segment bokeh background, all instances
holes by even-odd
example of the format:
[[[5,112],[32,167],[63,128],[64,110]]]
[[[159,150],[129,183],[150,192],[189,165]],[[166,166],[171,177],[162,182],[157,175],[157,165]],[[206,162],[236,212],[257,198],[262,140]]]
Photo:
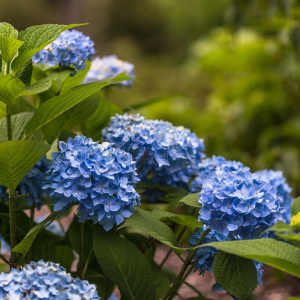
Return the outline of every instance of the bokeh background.
[[[109,96],[112,101],[121,105],[135,104],[143,100],[159,97],[165,99],[145,109],[141,112],[151,118],[168,120],[176,124],[188,127],[205,139],[208,155],[215,154],[222,155],[229,159],[240,160],[255,170],[265,168],[281,169],[287,177],[295,196],[300,194],[300,19],[300,1],[294,0],[103,0],[0,0],[1,21],[11,22],[18,30],[30,25],[45,23],[76,23],[89,22],[81,30],[92,37],[96,44],[97,55],[115,54],[135,65],[137,78],[132,88],[115,89]],[[297,295],[298,281],[274,271],[267,278],[268,297],[264,289],[261,293],[260,299],[284,299],[284,295]],[[271,293],[280,287],[281,292]],[[169,96],[177,96],[170,100]]]

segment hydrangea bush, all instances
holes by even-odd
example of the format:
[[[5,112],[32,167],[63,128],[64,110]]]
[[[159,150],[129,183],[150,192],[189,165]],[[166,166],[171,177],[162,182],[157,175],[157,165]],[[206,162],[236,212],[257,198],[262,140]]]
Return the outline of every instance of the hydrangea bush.
[[[268,170],[252,170],[240,162],[227,160],[220,156],[205,157],[204,141],[188,129],[160,120],[148,120],[130,107],[119,108],[104,97],[100,90],[133,84],[134,66],[113,56],[91,59],[95,52],[93,40],[73,28],[77,25],[58,25],[52,24],[33,26],[19,32],[9,23],[0,23],[0,60],[1,64],[0,85],[0,238],[8,242],[7,252],[1,252],[0,299],[118,299],[118,289],[123,299],[138,300],[173,300],[191,272],[213,272],[216,280],[213,290],[223,289],[235,299],[250,299],[256,286],[263,284],[263,263],[300,277],[299,220],[299,199],[292,200],[291,189],[280,171]],[[173,250],[183,262],[178,273],[169,275],[164,265]],[[169,249],[161,263],[155,259],[155,250],[162,243]],[[95,139],[95,127],[89,125],[96,121],[99,139]],[[136,107],[150,105],[152,101],[145,101]],[[196,288],[192,287],[201,299],[206,299]]]

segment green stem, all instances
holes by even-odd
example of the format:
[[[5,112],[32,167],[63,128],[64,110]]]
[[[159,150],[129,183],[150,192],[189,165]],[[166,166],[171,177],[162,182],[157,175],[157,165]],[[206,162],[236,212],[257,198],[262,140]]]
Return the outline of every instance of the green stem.
[[[184,263],[180,272],[177,276],[172,287],[170,289],[164,299],[165,300],[172,300],[175,295],[176,295],[178,290],[182,284],[184,280],[184,276],[186,271],[188,267],[192,262],[192,260],[197,250],[198,249],[193,249],[195,250],[191,251]],[[197,246],[200,245],[203,240],[208,233],[209,233],[210,229],[206,229],[202,234],[197,244]]]
[[[81,279],[84,280],[86,276],[86,274],[89,264],[91,257],[93,253],[93,251],[92,249],[89,253],[83,268],[81,275]]]
[[[8,72],[7,68],[7,64],[2,58],[2,64],[1,73],[5,75],[8,73],[7,70]]]

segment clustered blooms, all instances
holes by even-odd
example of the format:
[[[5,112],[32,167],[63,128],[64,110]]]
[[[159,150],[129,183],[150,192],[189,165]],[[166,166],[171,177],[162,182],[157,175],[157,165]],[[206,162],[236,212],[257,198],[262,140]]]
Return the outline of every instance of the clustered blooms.
[[[183,127],[176,127],[168,122],[156,120],[148,120],[139,115],[117,115],[113,117],[108,127],[102,131],[104,140],[115,144],[123,150],[131,153],[136,161],[141,179],[145,182],[153,184],[159,184],[174,187],[179,187],[188,188],[189,181],[196,175],[199,163],[204,156],[203,152],[204,148],[203,140],[199,138],[189,130]]]
[[[42,185],[44,181],[45,177],[45,173],[50,164],[49,160],[44,156],[40,161],[36,163],[36,164],[23,179],[17,188],[17,194],[25,197],[27,203],[28,209],[34,205],[38,208],[41,208],[42,204],[43,194]],[[0,199],[7,199],[8,197],[7,190],[5,186],[0,186]]]
[[[86,83],[108,79],[122,73],[126,73],[132,79],[126,80],[120,83],[120,85],[127,86],[131,86],[135,77],[134,74],[134,65],[128,62],[123,61],[119,59],[114,55],[109,55],[111,56],[106,56],[102,58],[97,57],[93,60],[89,71],[84,81]]]
[[[85,35],[81,32],[76,30],[67,30],[62,33],[58,38],[35,55],[34,55],[32,59],[35,64],[40,64],[44,65],[53,66],[59,65],[61,67],[68,67],[73,66],[77,70],[81,70],[85,68],[86,61],[91,60],[92,56],[95,54],[94,43],[89,37]]]
[[[83,300],[87,299],[92,300],[101,300],[97,293],[96,286],[87,281],[72,277],[61,265],[50,262],[41,261],[37,262],[32,262],[20,270],[16,269],[12,269],[9,273],[0,273],[0,299],[31,300],[47,299],[52,300]]]
[[[248,239],[260,237],[263,231],[274,225],[277,221],[281,219],[281,210],[280,212],[281,203],[278,197],[275,187],[269,182],[264,180],[259,176],[250,172],[249,168],[236,164],[234,168],[230,162],[229,166],[225,163],[217,167],[215,175],[208,179],[203,184],[202,189],[199,195],[199,202],[202,206],[199,216],[199,221],[205,223],[213,230],[229,239]]]
[[[49,171],[44,189],[48,190],[50,195],[54,200],[54,211],[60,211],[72,203],[79,204],[79,219],[82,221],[91,220],[100,224],[108,231],[115,225],[119,225],[126,218],[130,217],[134,211],[135,207],[140,204],[140,198],[134,187],[138,180],[136,169],[136,165],[132,158],[131,154],[127,153],[120,149],[116,148],[110,143],[105,143],[99,144],[83,136],[77,136],[73,139],[69,138],[67,143],[60,142],[60,152],[53,153],[53,162],[49,169]]]
[[[252,173],[249,168],[244,166],[242,163],[234,161],[227,161],[222,157],[214,157],[203,160],[199,165],[199,172],[197,176],[191,184],[191,190],[194,192],[200,191],[199,196],[199,202],[202,206],[199,213],[199,221],[205,223],[204,227],[195,231],[190,240],[191,246],[195,246],[198,242],[207,225],[211,230],[204,239],[203,244],[218,241],[260,238],[269,234],[263,232],[279,221],[289,222],[291,211],[290,206],[292,199],[290,195],[291,190],[281,172],[268,170]],[[194,259],[194,266],[201,274],[212,269],[212,263],[217,250],[210,247],[205,247],[197,250]],[[261,284],[262,274],[262,264],[258,262],[254,262],[258,272],[258,284]]]

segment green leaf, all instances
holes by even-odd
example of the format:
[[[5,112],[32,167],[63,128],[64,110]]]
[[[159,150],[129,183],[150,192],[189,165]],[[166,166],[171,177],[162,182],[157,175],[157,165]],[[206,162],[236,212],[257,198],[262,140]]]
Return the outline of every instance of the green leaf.
[[[26,174],[30,171],[37,161],[39,161],[47,152],[49,148],[49,145],[42,142],[30,141],[9,141],[0,143],[0,185],[4,185],[10,189],[14,190]]]
[[[23,82],[19,79],[13,76],[13,75],[8,74],[6,75],[0,75],[0,100],[8,105],[12,105],[25,89],[25,86]]]
[[[199,194],[197,193],[192,193],[194,194],[189,194],[181,199],[179,202],[180,204],[184,204],[188,206],[199,208],[201,208],[201,206],[199,202],[198,203],[199,199]]]
[[[23,46],[19,49],[19,56],[14,60],[13,65],[13,70],[17,73],[21,72],[23,67],[32,57],[46,46],[58,38],[61,33],[66,30],[76,27],[84,25],[84,24],[61,25],[53,24],[45,24],[43,25],[37,25],[29,27],[19,33],[18,39],[24,42]]]
[[[263,239],[222,242],[208,243],[198,247],[204,247],[209,246],[214,247],[224,252],[232,254],[246,258],[256,260],[273,267],[291,274],[295,276],[300,278],[300,249],[285,242],[277,241],[273,239],[263,238]]]
[[[124,112],[130,112],[130,111],[139,109],[144,108],[151,105],[161,102],[166,101],[174,101],[178,99],[179,98],[181,99],[185,97],[175,96],[170,96],[168,97],[160,97],[148,99],[139,103],[132,105],[124,109]]]
[[[22,113],[16,114],[11,117],[12,133],[12,140],[17,140],[22,139],[22,138],[24,134],[24,129],[29,120],[32,118],[33,114],[32,112],[26,112]],[[7,135],[7,122],[6,118],[2,118],[4,119],[0,119],[0,142],[6,141],[8,140]]]
[[[292,211],[292,215],[296,215],[299,211],[300,213],[300,197],[298,197],[294,199],[292,204],[291,207]]]
[[[112,103],[108,100],[102,97],[101,98],[100,103],[97,109],[88,119],[84,124],[84,126],[83,130],[86,135],[91,137],[95,139],[100,139],[102,130],[109,122],[112,116],[113,116],[118,113],[122,113],[122,111],[119,107]]]
[[[265,231],[274,231],[275,233],[278,232],[287,232],[285,233],[289,232],[293,232],[293,229],[290,224],[288,224],[281,222],[279,222],[267,230]]]
[[[46,91],[52,86],[52,82],[51,78],[47,77],[44,78],[38,81],[32,85],[27,87],[26,88],[25,90],[21,92],[20,96],[31,95],[35,95]]]
[[[20,47],[22,46],[24,42],[16,39],[10,36],[4,36],[0,34],[0,49],[3,60],[7,63],[9,63],[14,59],[17,54]]]
[[[137,208],[135,213],[129,218],[125,222],[121,227],[122,228],[127,227],[133,229],[138,232],[146,235],[150,235],[152,237],[169,246],[174,246],[176,243],[176,239],[175,235],[169,227],[165,224],[153,216],[151,212],[144,210],[140,208]]]
[[[138,300],[143,299],[152,300],[156,300],[156,289],[154,284],[155,280],[155,274],[152,270],[152,268],[146,257],[130,242],[110,232],[109,233],[97,231],[97,233],[95,230],[93,240],[93,247],[96,258],[103,271],[104,275],[116,284],[117,284],[124,299],[129,300]]]
[[[49,225],[57,218],[58,214],[57,211],[49,216],[43,221],[37,225],[34,226],[26,235],[21,242],[16,245],[12,250],[14,252],[21,253],[24,257],[30,249],[34,241],[37,237],[40,232]]]
[[[0,25],[0,35],[3,36],[9,36],[15,38],[19,37],[18,36],[18,31],[10,24],[6,22],[1,22]]]
[[[90,68],[91,64],[88,60],[86,63],[86,64],[85,68],[76,73],[75,75],[67,77],[62,86],[61,91],[60,93],[63,94],[67,92],[72,88],[81,84],[85,78]]]
[[[116,76],[114,78],[100,82],[92,83],[84,85],[79,86],[71,89],[68,93],[53,97],[42,104],[26,127],[26,132],[27,136],[31,135],[44,126],[75,106],[95,93],[105,87],[123,80],[123,76]]]
[[[199,222],[196,216],[187,215],[181,214],[177,214],[177,215],[169,217],[163,218],[180,225],[185,226],[191,230],[192,231],[196,230],[197,228],[201,228],[203,225],[203,223]]]
[[[219,251],[216,255],[213,262],[213,272],[216,278],[216,282],[232,295],[242,300],[247,299],[253,292],[257,285],[257,272],[255,267],[253,261],[233,255]]]
[[[290,234],[282,234],[278,232],[277,231],[276,236],[279,236],[277,237],[281,238],[288,241],[295,242],[299,243],[300,241],[300,233]]]

